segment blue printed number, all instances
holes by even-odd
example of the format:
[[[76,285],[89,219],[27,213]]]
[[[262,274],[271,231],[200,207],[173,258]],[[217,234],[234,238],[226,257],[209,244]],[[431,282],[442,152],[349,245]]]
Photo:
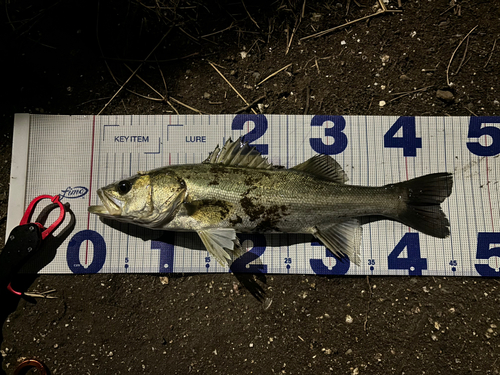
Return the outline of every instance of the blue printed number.
[[[393,250],[388,257],[388,269],[404,270],[408,270],[410,275],[422,275],[422,270],[427,270],[427,260],[421,257],[419,239],[419,233],[406,233]],[[403,258],[399,257],[406,247],[407,253],[407,258]]]
[[[90,230],[84,230],[75,234],[71,239],[68,244],[67,254],[66,255],[67,263],[71,271],[76,274],[94,274],[99,272],[102,268],[106,259],[106,244],[102,236],[97,232]],[[80,251],[81,245],[86,241],[92,242],[93,248],[93,254],[92,261],[86,268],[81,264],[80,257]]]
[[[413,157],[417,156],[417,149],[422,147],[422,140],[416,136],[416,132],[415,117],[405,117],[403,116],[398,118],[396,122],[391,127],[384,136],[384,147],[389,148],[402,148],[404,157]],[[395,136],[402,127],[402,137],[397,137]]]
[[[173,241],[173,234],[168,242],[158,241],[151,241],[151,250],[160,250],[159,273],[172,273],[173,271],[174,248]]]
[[[494,126],[490,126],[480,127],[485,123],[500,123],[500,117],[487,117],[481,116],[479,117],[471,117],[469,125],[468,138],[479,138],[486,135],[491,137],[491,142],[488,146],[484,146],[477,142],[467,142],[466,144],[469,151],[478,156],[493,156],[500,153],[500,129]]]
[[[316,274],[325,275],[342,275],[346,274],[350,267],[350,260],[346,257],[340,260],[335,257],[331,251],[325,248],[325,254],[327,258],[334,258],[336,263],[331,269],[324,264],[322,259],[310,259],[310,265],[312,269]],[[324,246],[320,243],[315,241],[311,243],[311,246]]]
[[[476,259],[488,259],[494,256],[500,257],[500,247],[496,247],[490,248],[490,244],[500,244],[500,233],[490,232],[482,232],[478,234],[477,248]],[[482,276],[494,276],[498,277],[500,274],[500,269],[498,268],[494,269],[487,264],[476,264],[475,267],[477,272]]]
[[[251,249],[239,258],[234,261],[230,267],[230,270],[234,273],[267,273],[267,265],[261,264],[249,264],[263,255],[267,245],[265,236],[261,234],[239,234],[240,243],[242,243],[246,240],[250,240],[253,244],[253,248]]]
[[[333,138],[333,143],[330,145],[326,145],[321,138],[311,138],[310,141],[311,148],[318,153],[323,154],[332,155],[342,153],[347,148],[348,140],[347,136],[343,131],[345,128],[345,120],[342,116],[322,115],[315,115],[311,121],[311,126],[323,126],[324,123],[328,121],[333,122],[333,126],[330,128],[325,128],[325,136]]]
[[[245,114],[240,115],[236,115],[232,123],[232,130],[244,130],[244,124],[251,121],[254,125],[254,129],[252,130],[243,137],[244,141],[249,143],[251,146],[255,146],[258,151],[263,155],[268,155],[268,144],[252,144],[252,142],[258,139],[264,135],[268,128],[267,118],[263,115]]]

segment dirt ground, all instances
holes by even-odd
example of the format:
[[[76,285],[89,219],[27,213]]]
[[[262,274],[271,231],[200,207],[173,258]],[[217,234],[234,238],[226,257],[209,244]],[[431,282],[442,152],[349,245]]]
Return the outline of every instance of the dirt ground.
[[[246,106],[208,62],[215,65],[250,104],[257,99],[264,114],[296,114],[458,116],[487,115],[500,117],[500,13],[497,1],[403,0],[401,9],[395,0],[388,1],[388,11],[316,38],[301,39],[324,30],[376,13],[381,7],[376,0],[278,1],[87,1],[9,1],[2,5],[1,57],[3,69],[0,151],[0,237],[4,242],[10,168],[13,114],[22,112],[54,114],[98,114],[131,73],[154,50],[137,74],[160,93],[156,93],[135,76],[125,87],[141,95],[123,89],[101,113],[105,114],[234,113]],[[37,358],[45,363],[52,374],[159,373],[273,374],[498,374],[500,370],[500,281],[486,278],[405,277],[340,277],[268,275],[260,281],[230,274],[170,275],[166,284],[156,275],[39,275],[28,290],[56,289],[57,299],[31,301],[4,294],[2,300],[1,362],[3,371],[10,375],[22,358]],[[260,286],[273,304],[265,306],[245,285]],[[291,63],[287,68],[256,88],[257,82]],[[150,100],[165,95],[169,103]]]

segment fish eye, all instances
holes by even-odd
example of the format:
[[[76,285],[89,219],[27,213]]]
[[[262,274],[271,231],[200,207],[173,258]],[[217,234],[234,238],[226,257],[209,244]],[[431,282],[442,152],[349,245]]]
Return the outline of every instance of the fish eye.
[[[128,193],[131,189],[132,188],[132,184],[131,182],[127,180],[123,180],[118,183],[118,190],[120,194],[124,194]]]

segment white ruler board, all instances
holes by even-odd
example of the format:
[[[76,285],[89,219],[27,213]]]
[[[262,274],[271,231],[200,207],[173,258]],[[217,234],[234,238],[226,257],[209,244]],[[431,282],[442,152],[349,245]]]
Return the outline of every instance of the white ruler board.
[[[202,273],[231,271],[217,263],[204,248],[196,233],[176,233],[150,230],[126,224],[108,225],[86,211],[89,205],[99,204],[97,188],[140,172],[168,165],[201,163],[217,145],[241,136],[254,145],[274,164],[290,168],[318,153],[330,154],[339,162],[349,177],[348,184],[378,186],[437,172],[453,172],[454,183],[452,195],[441,205],[451,224],[451,237],[438,239],[417,232],[400,223],[386,220],[364,223],[360,266],[337,260],[318,242],[306,235],[241,235],[240,240],[248,252],[233,264],[232,271],[276,274],[395,275],[500,276],[500,203],[498,182],[500,178],[500,117],[307,116],[289,115],[205,115],[62,116],[21,114],[16,116],[7,233],[18,224],[23,211],[32,199],[43,194],[60,195],[62,203],[69,202],[76,219],[76,227],[58,249],[54,259],[40,273]]]

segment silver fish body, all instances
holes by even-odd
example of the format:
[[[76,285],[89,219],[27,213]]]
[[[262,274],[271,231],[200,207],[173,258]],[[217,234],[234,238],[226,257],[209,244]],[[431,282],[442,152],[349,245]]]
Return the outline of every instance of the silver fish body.
[[[109,185],[97,191],[105,206],[90,206],[89,211],[104,217],[133,223],[155,229],[182,231],[196,231],[209,251],[224,266],[242,253],[235,233],[308,233],[316,237],[337,256],[346,255],[358,265],[360,260],[361,227],[359,217],[379,215],[399,221],[432,236],[443,238],[449,235],[449,223],[439,205],[451,194],[452,178],[448,173],[431,174],[408,181],[379,187],[354,186],[345,184],[347,177],[338,163],[328,155],[317,155],[303,163],[289,169],[272,166],[254,149],[238,140],[233,143],[230,139],[222,149],[217,148],[206,161],[200,164],[171,166],[157,169]]]

